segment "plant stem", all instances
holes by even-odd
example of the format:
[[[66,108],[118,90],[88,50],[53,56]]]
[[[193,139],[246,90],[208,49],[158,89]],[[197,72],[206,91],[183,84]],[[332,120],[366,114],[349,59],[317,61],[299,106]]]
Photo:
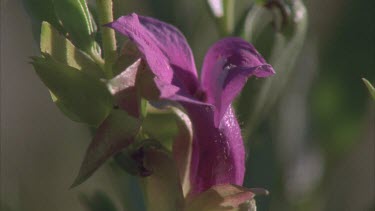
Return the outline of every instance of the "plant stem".
[[[91,52],[89,52],[89,55],[94,61],[95,62],[102,68],[104,69],[104,61],[101,57],[97,52],[94,52],[94,50],[91,50]]]
[[[234,30],[234,14],[235,4],[235,0],[224,0],[224,15],[223,19],[224,23],[224,29],[227,35],[227,36],[232,34]]]
[[[234,31],[234,25],[235,23],[234,18],[235,20],[234,14],[235,4],[235,0],[222,0],[219,2],[214,2],[215,5],[216,3],[222,5],[219,7],[223,9],[222,14],[219,15],[215,13],[213,7],[212,3],[209,3],[209,1],[206,1],[206,5],[212,16],[215,20],[219,34],[222,37],[229,36],[233,35]]]
[[[116,41],[115,34],[114,30],[108,27],[106,27],[103,25],[113,21],[113,15],[112,0],[96,0],[97,9],[99,18],[100,25],[102,36],[104,60],[104,70],[105,74],[108,79],[112,78],[113,75],[112,70],[112,65],[114,64],[116,57]]]

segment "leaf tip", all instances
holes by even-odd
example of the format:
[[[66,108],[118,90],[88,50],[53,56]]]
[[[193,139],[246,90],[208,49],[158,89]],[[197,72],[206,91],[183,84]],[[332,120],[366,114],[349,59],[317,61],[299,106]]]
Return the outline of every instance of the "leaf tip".
[[[270,193],[267,189],[261,188],[249,188],[249,191],[255,194],[256,195],[264,195],[266,196],[270,194]]]
[[[75,179],[73,183],[70,185],[69,190],[70,190],[78,186],[84,182],[84,179],[83,179],[78,175]]]
[[[366,86],[369,92],[373,99],[374,101],[375,99],[375,89],[373,85],[365,78],[362,78],[362,80]]]

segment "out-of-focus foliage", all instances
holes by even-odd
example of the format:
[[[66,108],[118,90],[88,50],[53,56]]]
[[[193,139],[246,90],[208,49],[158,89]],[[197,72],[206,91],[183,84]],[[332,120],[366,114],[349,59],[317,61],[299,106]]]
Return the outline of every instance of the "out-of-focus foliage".
[[[89,52],[94,50],[94,38],[95,36],[94,25],[92,21],[92,17],[90,13],[87,5],[86,0],[53,0],[56,15],[59,19],[74,43],[76,45],[84,51]]]
[[[373,99],[375,100],[375,89],[374,87],[367,79],[363,78],[362,79],[366,86],[369,91],[370,94]]]
[[[110,199],[108,195],[101,191],[96,191],[93,195],[89,196],[86,194],[81,194],[79,198],[82,204],[86,209],[88,211],[117,211],[116,207],[113,201]]]
[[[368,115],[367,102],[369,98],[360,78],[365,77],[371,81],[375,79],[375,62],[374,57],[375,53],[374,40],[375,33],[371,23],[374,17],[373,9],[375,5],[373,1],[365,1],[365,2],[347,0],[343,2],[341,17],[337,23],[337,25],[320,45],[320,56],[319,77],[315,82],[311,100],[312,106],[311,111],[314,122],[313,127],[317,132],[315,135],[326,154],[327,161],[331,164],[348,152],[355,146],[360,138],[363,126],[363,120]]]

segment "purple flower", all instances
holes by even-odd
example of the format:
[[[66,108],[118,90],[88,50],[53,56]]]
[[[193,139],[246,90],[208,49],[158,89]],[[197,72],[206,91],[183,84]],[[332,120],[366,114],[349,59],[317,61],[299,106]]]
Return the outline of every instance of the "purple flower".
[[[154,76],[153,80],[160,94],[159,99],[179,103],[185,110],[191,121],[193,128],[193,140],[189,173],[190,189],[190,194],[195,195],[204,191],[215,185],[222,184],[231,184],[242,185],[245,171],[245,152],[240,128],[232,108],[231,103],[241,90],[250,76],[267,77],[274,74],[274,70],[262,57],[251,44],[239,38],[226,38],[219,41],[210,48],[205,57],[201,73],[201,79],[198,78],[193,56],[191,50],[184,37],[175,27],[152,18],[140,16],[133,14],[121,17],[108,25],[134,42],[141,53],[141,57],[146,63]],[[175,144],[173,151],[178,152],[185,149],[178,148],[184,144]],[[174,153],[176,161],[181,160],[184,153]]]

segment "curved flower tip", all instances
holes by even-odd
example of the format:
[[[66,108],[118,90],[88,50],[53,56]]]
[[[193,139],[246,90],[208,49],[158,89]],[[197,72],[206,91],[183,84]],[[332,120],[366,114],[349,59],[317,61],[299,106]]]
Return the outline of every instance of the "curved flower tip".
[[[202,85],[204,90],[206,91],[208,103],[212,104],[216,107],[217,111],[215,118],[215,124],[218,125],[225,112],[228,107],[244,86],[248,78],[252,76],[262,78],[272,76],[275,72],[271,65],[267,64],[264,59],[251,44],[240,38],[231,37],[229,38],[225,38],[217,42],[210,48],[205,57],[202,69]]]
[[[151,18],[139,16],[134,13],[130,15],[121,17],[108,25],[127,37],[135,43],[142,55],[142,59],[147,63],[149,70],[153,73],[155,85],[160,92],[159,100],[164,100],[176,102],[183,106],[191,121],[193,134],[190,166],[189,169],[190,173],[186,174],[185,167],[179,167],[185,175],[190,175],[190,194],[195,195],[205,191],[218,184],[231,184],[242,185],[245,171],[245,152],[240,129],[233,110],[230,106],[233,100],[240,92],[249,77],[267,77],[274,74],[274,70],[262,57],[251,44],[239,38],[226,38],[219,41],[210,48],[205,57],[202,72],[201,83],[198,79],[192,53],[186,40],[176,28],[166,23]],[[180,152],[176,156],[185,156],[190,153],[181,152],[181,147],[174,149]],[[176,160],[180,160],[187,164],[186,159],[177,157]],[[184,138],[176,141],[187,141]],[[185,146],[183,143],[176,146]]]

